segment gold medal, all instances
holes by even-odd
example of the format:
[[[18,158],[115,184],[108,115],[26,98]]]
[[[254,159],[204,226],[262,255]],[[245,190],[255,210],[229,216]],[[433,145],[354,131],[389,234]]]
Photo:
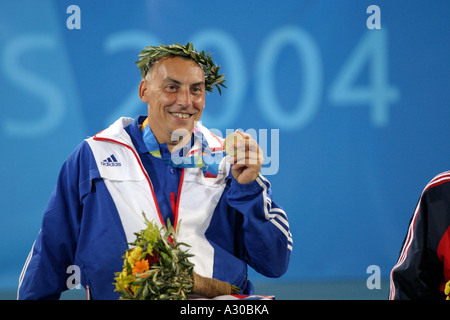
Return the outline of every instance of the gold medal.
[[[234,132],[226,136],[226,137],[224,141],[224,148],[227,154],[234,157],[235,155],[236,157],[237,152],[236,143],[244,139],[242,135],[236,132]]]

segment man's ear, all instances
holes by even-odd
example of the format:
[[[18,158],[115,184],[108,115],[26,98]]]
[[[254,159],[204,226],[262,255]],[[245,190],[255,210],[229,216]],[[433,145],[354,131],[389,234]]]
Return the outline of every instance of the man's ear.
[[[148,100],[146,96],[145,97],[145,93],[148,88],[148,83],[146,79],[145,79],[141,81],[139,87],[139,96],[142,102],[143,101],[144,103],[148,103]]]

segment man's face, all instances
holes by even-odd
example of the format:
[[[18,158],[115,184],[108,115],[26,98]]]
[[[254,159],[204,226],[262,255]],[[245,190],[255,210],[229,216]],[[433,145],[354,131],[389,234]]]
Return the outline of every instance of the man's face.
[[[172,141],[172,134],[176,129],[182,129],[191,136],[194,127],[194,123],[200,119],[205,103],[205,82],[203,70],[197,63],[192,60],[179,57],[164,58],[156,62],[151,69],[145,80],[142,81],[139,88],[139,92],[141,100],[148,104],[148,119],[150,127],[159,143],[167,143],[170,149],[179,142],[177,141]],[[178,134],[181,130],[177,131]]]

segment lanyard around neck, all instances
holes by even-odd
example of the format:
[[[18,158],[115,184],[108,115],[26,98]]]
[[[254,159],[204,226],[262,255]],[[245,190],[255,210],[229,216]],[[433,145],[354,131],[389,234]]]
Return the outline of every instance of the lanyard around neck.
[[[139,126],[143,134],[143,139],[149,153],[153,156],[161,160],[172,167],[183,168],[201,168],[205,177],[217,177],[220,162],[225,155],[225,152],[212,152],[203,134],[198,129],[193,133],[194,137],[192,146],[186,146],[176,152],[172,153],[170,157],[163,157],[161,151],[161,147],[153,133],[148,123],[148,118]],[[202,145],[198,149],[194,147],[195,143]]]

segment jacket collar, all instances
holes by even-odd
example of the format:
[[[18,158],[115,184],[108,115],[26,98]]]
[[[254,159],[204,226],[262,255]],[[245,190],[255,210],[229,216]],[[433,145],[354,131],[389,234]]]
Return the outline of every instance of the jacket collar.
[[[188,156],[199,155],[203,153],[208,153],[222,152],[224,151],[223,144],[223,139],[215,135],[198,121],[193,129],[194,142],[187,154]],[[124,129],[132,123],[135,119],[128,117],[121,117],[104,130],[96,134],[94,138],[99,138],[103,140],[112,140],[129,146],[134,148],[131,138]]]

